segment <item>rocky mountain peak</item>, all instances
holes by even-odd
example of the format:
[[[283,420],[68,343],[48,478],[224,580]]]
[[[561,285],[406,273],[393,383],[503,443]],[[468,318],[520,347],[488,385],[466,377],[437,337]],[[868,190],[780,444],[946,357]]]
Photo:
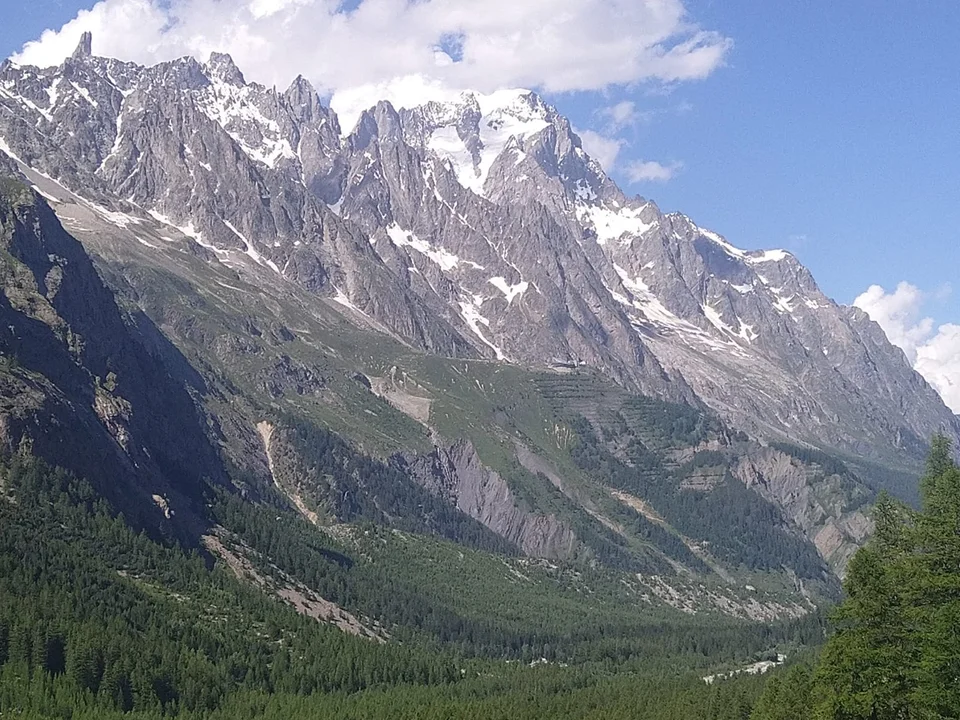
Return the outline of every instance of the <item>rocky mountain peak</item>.
[[[322,106],[316,90],[310,82],[301,75],[298,75],[282,96],[303,121],[308,123],[319,122],[321,118],[331,119],[335,117],[332,111]]]
[[[234,62],[232,58],[229,54],[225,54],[214,52],[211,53],[206,67],[211,79],[218,80],[233,86],[240,87],[246,85],[246,81],[243,75]]]
[[[549,126],[557,114],[543,102],[539,96],[529,90],[513,89],[486,94],[471,92],[464,92],[445,102],[432,101],[403,111],[402,115],[406,136],[409,142],[450,163],[461,185],[479,195],[485,195],[489,190],[485,185],[495,161],[505,153],[511,154],[515,160],[522,159],[524,143]]]
[[[71,57],[75,59],[93,56],[92,55],[92,33],[88,31],[82,33],[81,38],[77,46]]]

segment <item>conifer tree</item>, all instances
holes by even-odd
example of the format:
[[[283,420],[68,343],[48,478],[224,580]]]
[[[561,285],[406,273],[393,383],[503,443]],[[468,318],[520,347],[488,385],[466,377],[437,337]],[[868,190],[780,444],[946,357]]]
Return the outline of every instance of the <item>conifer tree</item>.
[[[883,495],[877,503],[875,537],[851,559],[844,586],[848,597],[835,612],[836,631],[822,652],[815,680],[815,717],[830,720],[902,720],[908,718],[960,718],[960,470],[951,457],[951,445],[944,435],[934,437],[921,484],[922,509],[915,513]]]

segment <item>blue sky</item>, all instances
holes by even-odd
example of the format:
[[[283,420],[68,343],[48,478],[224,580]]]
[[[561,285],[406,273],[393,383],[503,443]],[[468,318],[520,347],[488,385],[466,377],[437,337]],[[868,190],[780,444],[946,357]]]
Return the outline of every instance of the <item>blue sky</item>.
[[[702,82],[681,85],[665,97],[645,96],[643,90],[624,93],[644,108],[660,111],[656,117],[624,131],[633,151],[646,158],[684,164],[670,182],[629,186],[668,210],[680,210],[746,248],[786,247],[799,256],[830,295],[847,304],[873,282],[891,289],[904,279],[933,294],[925,309],[938,320],[960,322],[960,299],[940,291],[950,282],[960,287],[960,69],[954,49],[960,22],[960,2],[917,2],[906,16],[904,3],[846,0],[840,3],[733,1],[720,2],[688,2],[692,14],[706,26],[719,29],[736,42],[726,65]],[[610,102],[599,93],[565,103],[563,97],[552,98],[583,128],[591,123],[592,106]]]
[[[384,0],[351,0],[353,35],[330,33],[299,48],[287,25],[270,26],[292,12],[316,12],[310,25],[320,32],[337,8],[332,0],[178,0],[178,23],[191,30],[174,39],[166,0],[106,0],[98,19],[73,22],[72,33],[95,26],[94,51],[105,32],[115,52],[139,60],[142,46],[168,44],[171,54],[200,53],[194,36],[222,24],[211,16],[219,6],[226,14],[221,37],[205,37],[202,48],[231,51],[249,78],[282,84],[301,71],[327,92],[388,79],[395,65],[422,72],[425,48],[408,41],[426,26],[447,44],[482,60],[456,78],[460,83],[520,83],[537,87],[580,129],[623,146],[609,170],[625,189],[656,201],[663,210],[679,210],[743,248],[789,248],[808,266],[827,294],[848,305],[872,284],[884,287],[860,303],[893,336],[934,336],[941,323],[960,323],[960,72],[956,54],[956,32],[960,27],[960,3],[955,0],[845,0],[833,3],[804,0],[655,0],[660,12],[643,14],[635,0],[525,0],[526,19],[513,0],[484,0],[487,16],[453,17],[451,7],[468,13],[478,6],[464,0],[421,0],[401,15],[386,15]],[[4,17],[17,19],[0,25],[0,55],[11,55],[47,28],[57,29],[94,3],[90,0],[0,0]],[[530,54],[524,43],[501,55],[484,55],[481,40],[511,35],[542,40],[535,32],[562,5],[576,24],[556,50]],[[631,55],[630,43],[641,43],[652,26],[676,44],[695,35],[697,47],[674,65]],[[631,166],[642,160],[668,179],[632,181]],[[155,35],[137,38],[143,6],[154,10]],[[330,64],[329,57],[347,52],[367,39],[373,48],[347,62]],[[467,43],[461,47],[448,27],[462,27]],[[241,11],[247,13],[239,32],[228,24]],[[960,354],[960,341],[938,352]],[[248,40],[251,30],[262,35],[259,45]],[[65,30],[62,44],[76,43]],[[603,110],[620,105],[619,115]],[[904,347],[911,360],[917,348]]]

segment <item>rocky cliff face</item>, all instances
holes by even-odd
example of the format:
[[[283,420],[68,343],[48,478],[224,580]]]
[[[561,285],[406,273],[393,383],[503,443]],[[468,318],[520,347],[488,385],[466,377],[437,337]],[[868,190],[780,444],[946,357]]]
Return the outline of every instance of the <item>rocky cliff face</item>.
[[[352,319],[429,352],[450,356],[476,356],[537,367],[591,365],[628,387],[675,400],[704,402],[736,425],[762,437],[783,437],[891,461],[895,456],[920,457],[929,434],[943,427],[960,438],[960,422],[868,318],[825,297],[804,267],[784,250],[745,252],[681,214],[663,214],[651,201],[626,197],[585,152],[567,120],[531,92],[466,93],[442,102],[397,109],[383,102],[363,113],[355,128],[345,130],[301,77],[283,93],[247,82],[228,56],[213,54],[206,64],[189,58],[148,68],[91,56],[84,44],[60,68],[20,68],[6,62],[0,70],[0,150],[85,197],[101,216],[121,225],[161,224],[170,240],[186,241],[194,254],[245,272],[293,283],[337,302]]]
[[[0,70],[0,103],[14,115],[2,134],[11,155],[97,203],[119,223],[130,224],[140,217],[164,222],[172,236],[191,238],[198,253],[229,265],[253,263],[322,293],[347,299],[361,311],[378,319],[384,328],[428,350],[452,355],[473,353],[468,344],[387,271],[358,228],[344,223],[315,194],[339,162],[323,149],[331,143],[340,151],[336,122],[317,102],[315,93],[298,80],[285,95],[247,84],[228,56],[214,55],[206,66],[189,59],[147,68],[86,55],[82,49],[59,68],[38,72],[17,70],[8,63]]]
[[[872,531],[873,524],[860,504],[866,499],[863,488],[851,484],[850,480],[814,464],[805,464],[785,453],[771,448],[743,455],[733,469],[733,476],[782,508],[786,517],[793,521],[816,547],[821,556],[842,574],[849,560]]]
[[[3,365],[0,374],[0,440],[8,453],[25,447],[51,463],[69,469],[86,478],[140,526],[178,528],[169,522],[175,513],[181,513],[182,527],[190,526],[203,479],[225,482],[217,455],[207,440],[203,418],[185,386],[171,378],[163,365],[178,353],[170,346],[153,350],[169,354],[165,359],[148,353],[136,330],[125,322],[111,294],[104,286],[80,244],[64,231],[53,212],[37,194],[19,181],[6,176],[0,180],[0,334]],[[142,329],[150,323],[141,317]]]
[[[506,482],[499,474],[484,465],[470,441],[459,441],[447,448],[437,448],[431,455],[414,458],[409,466],[414,476],[433,493],[446,499],[463,512],[477,520],[494,532],[517,546],[528,556],[559,560],[571,558],[577,546],[577,539],[573,531],[553,516],[544,515],[522,508]]]

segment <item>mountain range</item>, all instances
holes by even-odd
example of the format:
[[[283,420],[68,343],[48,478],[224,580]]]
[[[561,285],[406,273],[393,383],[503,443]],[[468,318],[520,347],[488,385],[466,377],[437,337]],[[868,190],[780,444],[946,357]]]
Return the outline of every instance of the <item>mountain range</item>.
[[[279,490],[288,510],[327,530],[361,521],[444,538],[483,550],[555,561],[596,563],[644,578],[646,592],[673,606],[761,618],[793,616],[837,592],[836,576],[870,530],[869,504],[880,488],[913,500],[918,469],[934,432],[960,439],[960,421],[865,313],[827,298],[798,259],[785,250],[745,251],[681,213],[663,213],[651,200],[626,195],[587,152],[567,119],[532,91],[466,92],[406,108],[378,102],[347,129],[302,76],[283,92],[248,82],[227,54],[144,66],[93,56],[89,34],[58,68],[0,65],[0,167],[9,179],[1,219],[6,256],[3,353],[6,359],[0,435],[11,452],[23,447],[90,480],[136,524],[223,552],[210,538],[233,532],[206,512],[208,488],[220,488],[253,503],[273,502]]]

